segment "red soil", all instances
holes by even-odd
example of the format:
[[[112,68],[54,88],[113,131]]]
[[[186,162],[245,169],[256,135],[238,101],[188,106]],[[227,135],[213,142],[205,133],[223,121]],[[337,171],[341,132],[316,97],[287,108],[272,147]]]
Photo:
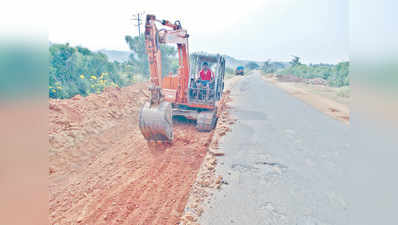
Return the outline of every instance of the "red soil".
[[[49,219],[51,224],[178,224],[188,199],[189,194],[212,137],[213,133],[199,133],[192,124],[186,121],[176,122],[174,126],[175,138],[173,146],[165,146],[161,149],[155,146],[148,146],[138,128],[138,111],[146,99],[147,92],[144,83],[120,89],[116,88],[109,88],[101,94],[84,97],[79,96],[66,100],[49,100],[49,139],[50,143],[49,158],[49,199]]]

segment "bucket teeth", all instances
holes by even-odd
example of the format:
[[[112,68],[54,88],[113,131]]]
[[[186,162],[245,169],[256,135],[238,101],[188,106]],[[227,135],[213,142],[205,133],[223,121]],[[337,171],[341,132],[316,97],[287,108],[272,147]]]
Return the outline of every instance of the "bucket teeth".
[[[146,140],[151,141],[161,141],[172,142],[173,138],[172,115],[172,108],[170,103],[164,101],[157,105],[152,105],[152,107],[148,101],[143,107],[140,112],[139,119],[139,127],[142,133]]]

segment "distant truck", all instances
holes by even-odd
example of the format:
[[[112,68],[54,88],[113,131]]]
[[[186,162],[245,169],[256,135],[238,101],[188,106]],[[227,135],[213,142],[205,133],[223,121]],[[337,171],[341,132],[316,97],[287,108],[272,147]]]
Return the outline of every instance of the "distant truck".
[[[244,75],[244,67],[242,66],[238,66],[235,71],[235,74],[238,75]]]

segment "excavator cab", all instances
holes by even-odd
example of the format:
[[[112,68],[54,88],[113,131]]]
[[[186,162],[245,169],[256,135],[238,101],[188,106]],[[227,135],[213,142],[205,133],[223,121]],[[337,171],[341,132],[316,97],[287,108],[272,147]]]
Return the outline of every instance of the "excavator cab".
[[[189,93],[188,98],[188,102],[192,104],[199,104],[204,105],[215,106],[216,101],[220,100],[224,87],[225,61],[224,57],[220,55],[200,54],[195,53],[191,55],[190,60],[191,65],[190,72],[188,88]],[[202,66],[204,62],[207,62],[209,67],[214,73],[214,80],[205,85],[201,81],[199,74],[201,70]]]

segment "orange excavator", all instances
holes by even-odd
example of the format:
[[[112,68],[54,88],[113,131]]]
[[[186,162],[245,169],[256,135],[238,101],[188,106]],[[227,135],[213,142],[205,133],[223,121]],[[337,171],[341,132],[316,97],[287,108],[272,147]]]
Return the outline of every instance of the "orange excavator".
[[[144,137],[149,141],[161,141],[172,142],[173,138],[173,116],[182,116],[191,120],[196,120],[196,128],[200,131],[211,131],[216,126],[217,118],[217,102],[221,98],[224,87],[225,59],[222,55],[200,54],[195,54],[189,55],[188,46],[188,40],[189,36],[186,30],[182,28],[180,21],[171,22],[166,20],[159,20],[153,15],[147,15],[145,26],[145,39],[150,71],[150,100],[145,103],[139,114],[139,127]],[[162,68],[160,44],[176,44],[178,53],[178,66],[177,74],[173,75],[162,76]],[[214,78],[209,82],[201,82],[199,74],[201,67],[204,62],[214,71]],[[160,24],[166,28],[158,29],[156,24]]]

